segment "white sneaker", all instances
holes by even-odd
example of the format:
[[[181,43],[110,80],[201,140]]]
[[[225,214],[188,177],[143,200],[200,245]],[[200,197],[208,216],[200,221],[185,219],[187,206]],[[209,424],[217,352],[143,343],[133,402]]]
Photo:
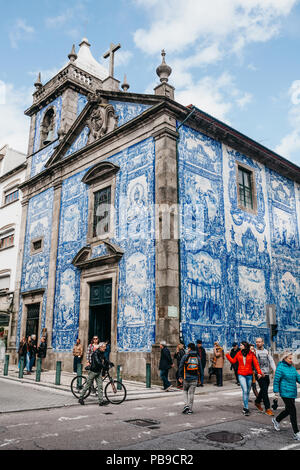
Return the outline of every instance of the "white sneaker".
[[[272,422],[276,431],[280,431],[281,427],[280,429],[280,424],[278,422],[275,418],[272,418]]]
[[[300,441],[300,432],[299,432],[295,434],[294,435],[294,439]]]

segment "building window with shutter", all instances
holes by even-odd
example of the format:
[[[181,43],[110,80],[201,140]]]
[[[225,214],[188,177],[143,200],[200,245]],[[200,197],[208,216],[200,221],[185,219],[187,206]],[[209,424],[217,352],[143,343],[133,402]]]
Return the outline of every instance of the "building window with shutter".
[[[5,193],[4,202],[5,205],[9,204],[18,200],[19,198],[19,193],[18,189],[7,193]]]
[[[15,246],[14,245],[14,233],[11,233],[11,234],[3,236],[0,239],[0,250],[1,250]]]
[[[238,203],[239,207],[243,210],[250,212],[256,213],[257,205],[256,196],[255,183],[254,172],[249,168],[238,164],[237,169],[237,183]]]

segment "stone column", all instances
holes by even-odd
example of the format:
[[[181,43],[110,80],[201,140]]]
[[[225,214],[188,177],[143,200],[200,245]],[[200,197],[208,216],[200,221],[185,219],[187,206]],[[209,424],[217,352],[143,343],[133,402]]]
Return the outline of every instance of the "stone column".
[[[152,374],[154,379],[158,379],[158,363],[160,354],[159,341],[165,339],[172,355],[179,341],[180,331],[179,304],[179,257],[178,222],[177,218],[178,206],[177,179],[177,167],[176,146],[177,136],[175,119],[165,114],[160,120],[161,122],[154,133],[155,143],[155,161],[156,167],[155,171],[156,217],[155,223],[156,227],[156,342],[152,349]],[[175,374],[170,374],[172,379]]]
[[[47,291],[46,319],[45,326],[47,329],[47,340],[48,352],[52,352],[52,332],[53,324],[54,302],[55,291],[56,273],[57,252],[58,246],[60,215],[61,196],[62,188],[62,182],[58,179],[54,184],[54,196],[53,205],[52,226],[49,271]],[[51,355],[49,359],[51,360]]]

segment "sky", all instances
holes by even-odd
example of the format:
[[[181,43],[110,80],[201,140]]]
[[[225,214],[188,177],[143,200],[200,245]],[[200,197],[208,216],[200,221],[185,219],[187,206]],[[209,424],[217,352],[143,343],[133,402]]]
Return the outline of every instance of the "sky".
[[[5,144],[19,151],[27,152],[30,118],[23,113],[32,103],[33,85],[40,71],[43,84],[56,74],[67,62],[73,43],[77,52],[82,38],[88,37],[94,57],[108,68],[108,63],[102,56],[109,48],[110,43],[121,43],[121,48],[115,53],[115,76],[122,84],[125,73],[130,87],[129,92],[140,93],[153,93],[153,89],[159,82],[155,69],[161,62],[161,50],[165,48],[167,64],[173,69],[169,81],[175,88],[175,100],[184,105],[192,104],[244,134],[300,166],[300,0],[71,0],[15,0],[10,2],[0,0],[0,148]]]

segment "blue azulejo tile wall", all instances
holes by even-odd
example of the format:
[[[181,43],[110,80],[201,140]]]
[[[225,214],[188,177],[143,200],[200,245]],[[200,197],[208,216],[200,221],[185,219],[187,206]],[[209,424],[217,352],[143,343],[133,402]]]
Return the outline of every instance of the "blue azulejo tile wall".
[[[117,175],[115,204],[116,210],[116,218],[115,222],[116,230],[114,242],[123,249],[124,254],[120,262],[118,301],[117,339],[119,351],[150,351],[155,341],[155,242],[154,233],[155,171],[155,147],[153,138],[149,138],[129,148],[109,159],[121,168]]]
[[[117,345],[119,351],[151,351],[151,347],[155,340],[155,252],[154,229],[154,154],[154,140],[148,139],[109,158],[112,162],[120,167],[116,180],[114,236],[109,240],[123,249],[124,254],[119,264],[119,281],[117,315]],[[78,334],[80,307],[80,271],[71,264],[72,259],[87,242],[88,198],[88,186],[81,182],[85,172],[81,172],[64,181],[62,188],[56,279],[52,346],[55,351],[71,351]],[[99,256],[105,252],[93,249],[93,256]]]
[[[133,119],[152,106],[142,104],[126,102],[120,102],[112,100],[109,103],[113,105],[115,112],[118,117],[118,126],[120,126]]]
[[[78,336],[80,301],[80,271],[71,264],[72,260],[81,248],[86,245],[87,226],[88,214],[88,198],[87,185],[81,182],[86,171],[77,174],[65,180],[62,186],[59,233],[56,270],[56,282],[53,321],[52,347],[56,351],[71,351]]]
[[[51,188],[31,198],[28,205],[24,250],[21,281],[21,294],[25,292],[32,291],[39,289],[45,289],[43,297],[43,303],[42,308],[40,330],[45,327],[46,304],[47,296],[47,291],[49,268],[51,241],[52,214],[53,208],[53,188]],[[32,240],[42,238],[42,251],[32,254],[31,246]],[[18,320],[17,339],[17,343],[19,343],[20,337],[21,320],[22,314],[22,300],[21,298]]]
[[[178,146],[179,160],[179,189],[181,208],[181,235],[180,244],[181,266],[181,326],[185,343],[201,339],[206,347],[211,348],[216,339],[229,348],[233,341],[247,340],[254,343],[256,336],[263,336],[269,345],[269,330],[266,323],[266,305],[275,303],[280,330],[277,340],[277,348],[296,346],[300,340],[299,323],[299,271],[295,268],[299,260],[299,237],[295,204],[294,184],[267,169],[253,160],[184,125],[180,130],[180,138]],[[236,161],[247,165],[254,173],[256,186],[257,210],[253,213],[244,211],[238,207],[236,176]]]

